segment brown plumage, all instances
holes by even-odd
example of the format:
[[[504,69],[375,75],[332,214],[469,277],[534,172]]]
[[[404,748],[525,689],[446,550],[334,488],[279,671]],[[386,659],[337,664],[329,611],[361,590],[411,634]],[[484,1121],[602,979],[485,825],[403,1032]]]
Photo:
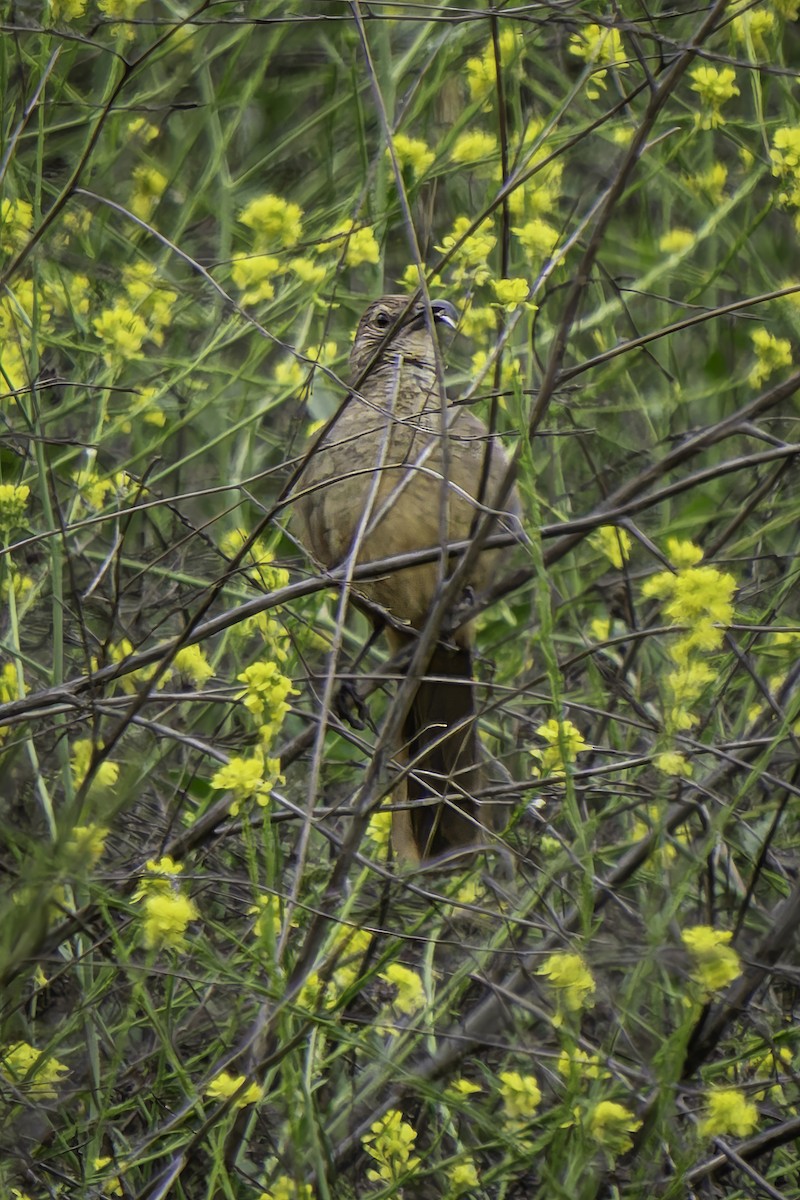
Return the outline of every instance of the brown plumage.
[[[443,504],[448,541],[467,540],[481,508],[492,507],[507,467],[506,456],[480,419],[464,407],[446,409],[443,421],[430,320],[455,327],[456,311],[444,301],[433,302],[430,315],[421,302],[400,319],[409,302],[407,296],[387,296],[370,304],[360,321],[350,357],[351,376],[358,388],[309,462],[297,484],[293,530],[313,558],[328,569],[342,563],[358,538],[357,562],[363,563],[440,545]],[[393,842],[398,855],[415,861],[481,843],[481,828],[491,824],[491,815],[477,798],[480,774],[471,655],[473,630],[467,625],[456,632],[452,644],[437,643],[404,725],[404,744],[398,756],[412,765],[407,788],[408,809],[393,813]],[[423,628],[440,584],[440,562],[433,561],[358,584],[358,593],[417,631]],[[500,551],[482,552],[466,585],[482,592],[498,568]],[[514,493],[497,520],[497,530],[512,528],[519,505]],[[412,639],[386,625],[391,651],[397,651]],[[435,797],[438,804],[417,803]]]

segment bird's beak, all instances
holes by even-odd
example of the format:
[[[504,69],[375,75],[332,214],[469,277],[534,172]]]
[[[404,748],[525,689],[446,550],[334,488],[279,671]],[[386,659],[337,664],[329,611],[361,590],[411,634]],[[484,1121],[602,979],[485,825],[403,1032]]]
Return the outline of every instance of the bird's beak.
[[[443,300],[436,300],[431,302],[430,309],[434,324],[443,324],[456,331],[458,325],[459,315],[457,309],[450,302]],[[415,308],[411,316],[410,323],[413,328],[423,328],[427,323],[427,306],[421,302]]]

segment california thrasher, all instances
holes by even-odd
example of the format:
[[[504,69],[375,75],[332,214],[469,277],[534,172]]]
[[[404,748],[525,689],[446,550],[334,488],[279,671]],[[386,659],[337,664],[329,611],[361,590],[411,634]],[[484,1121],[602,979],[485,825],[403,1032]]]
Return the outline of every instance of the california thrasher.
[[[360,320],[349,360],[354,388],[337,420],[316,447],[296,486],[294,530],[309,554],[326,569],[343,563],[354,550],[359,564],[440,545],[469,539],[477,516],[494,506],[509,460],[482,421],[464,406],[442,409],[431,321],[456,328],[457,312],[447,301],[411,304],[406,296],[388,295],[370,304]],[[399,758],[409,766],[405,805],[393,811],[393,846],[400,857],[414,861],[479,845],[483,829],[493,825],[490,807],[479,802],[480,756],[476,728],[471,649],[475,635],[469,624],[456,631],[452,642],[438,641],[405,721]],[[383,608],[400,624],[422,630],[442,580],[440,558],[357,584],[356,594]],[[496,571],[502,551],[488,549],[479,556],[464,588],[482,592]],[[518,499],[514,491],[497,517],[496,533],[517,525]],[[385,627],[394,653],[414,639],[389,623]],[[454,570],[451,559],[444,574]]]

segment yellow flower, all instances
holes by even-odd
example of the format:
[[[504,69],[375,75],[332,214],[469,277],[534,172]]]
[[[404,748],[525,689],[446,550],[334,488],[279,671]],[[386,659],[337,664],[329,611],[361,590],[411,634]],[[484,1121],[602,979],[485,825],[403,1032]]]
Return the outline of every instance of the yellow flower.
[[[38,1050],[29,1043],[20,1041],[0,1049],[0,1075],[14,1084],[17,1089],[26,1093],[29,1098],[38,1100],[55,1098],[57,1094],[57,1086],[62,1080],[62,1076],[69,1072],[69,1068],[51,1056],[46,1056],[45,1052]]]
[[[741,974],[741,964],[738,954],[729,944],[732,938],[732,932],[717,930],[709,926],[695,926],[684,930],[681,935],[681,940],[693,959],[692,979],[701,984],[706,993],[712,993],[725,987]]]
[[[145,873],[135,891],[132,898],[136,901],[150,894],[162,894],[171,892],[176,879],[184,870],[183,864],[174,860],[169,856],[164,856],[157,860],[148,860],[145,865]]]
[[[142,937],[145,948],[158,950],[165,948],[184,949],[186,945],[185,931],[189,923],[199,917],[198,909],[191,899],[179,892],[158,891],[150,893],[143,897]]]
[[[451,1081],[447,1088],[447,1093],[454,1098],[464,1098],[481,1092],[482,1088],[473,1082],[460,1077]]]
[[[667,554],[671,562],[676,569],[691,567],[696,565],[703,559],[703,552],[701,548],[689,541],[679,539],[675,537],[668,537],[667,542]]]
[[[286,1175],[281,1175],[276,1180],[269,1191],[262,1192],[257,1200],[314,1200],[314,1192],[310,1184],[302,1183],[297,1183],[290,1177]]]
[[[604,1100],[595,1105],[589,1115],[588,1125],[591,1135],[598,1143],[615,1156],[626,1153],[633,1145],[631,1135],[641,1128],[643,1121],[636,1119],[631,1111],[617,1102]]]
[[[287,201],[276,195],[267,193],[252,200],[242,211],[239,216],[239,221],[253,232],[256,247],[260,249],[290,248],[299,241],[302,233],[302,221],[303,211],[296,203]]]
[[[246,1075],[234,1076],[224,1070],[211,1081],[204,1091],[204,1095],[212,1099],[223,1100],[230,1098],[241,1089],[246,1081]],[[238,1109],[258,1102],[263,1096],[263,1088],[258,1084],[253,1082],[243,1089],[234,1102],[234,1107]]]
[[[692,766],[681,753],[674,751],[666,751],[657,755],[654,760],[655,767],[664,774],[674,777],[681,777],[690,778],[693,772]]]
[[[272,280],[280,270],[280,263],[277,258],[264,254],[249,255],[241,253],[234,255],[231,268],[231,276],[234,284],[242,294],[241,301],[243,305],[254,305],[274,297],[275,289]]]
[[[287,585],[289,577],[288,571],[284,568],[273,566],[274,556],[263,540],[257,539],[249,548],[241,563],[244,569],[252,564],[251,569],[245,571],[248,577],[267,591],[275,591]],[[246,530],[239,528],[231,531],[224,536],[220,544],[220,550],[228,558],[235,558],[249,539]]]
[[[588,539],[612,564],[619,571],[630,556],[631,542],[630,537],[626,531],[615,526],[602,526]]]
[[[93,824],[82,826],[73,826],[65,846],[65,853],[71,869],[87,869],[92,867],[98,862],[104,851],[106,839],[109,831],[106,827]]]
[[[112,33],[116,36],[121,36],[128,40],[134,40],[136,30],[126,23],[133,21],[140,6],[145,0],[98,0],[98,8],[106,17],[123,23],[112,26]]]
[[[232,757],[229,762],[215,773],[211,780],[211,787],[219,790],[232,791],[233,797],[229,812],[234,816],[238,814],[243,803],[254,797],[259,806],[264,807],[268,806],[270,794],[274,786],[286,782],[280,772],[279,760],[274,758],[264,758],[260,752],[250,758],[240,757]]]
[[[573,953],[558,952],[549,956],[543,964],[537,969],[536,974],[545,977],[557,993],[559,1008],[573,1013],[591,1005],[591,999],[596,987],[592,974],[581,955]]]
[[[403,1120],[403,1114],[398,1109],[389,1109],[385,1115],[371,1125],[370,1132],[361,1138],[363,1148],[377,1164],[378,1170],[368,1169],[367,1176],[371,1182],[384,1182],[395,1183],[405,1175],[413,1171],[421,1160],[411,1154],[417,1134],[411,1125]]]
[[[366,835],[378,850],[388,848],[391,837],[392,815],[391,811],[378,811],[372,815],[367,826]]]
[[[539,766],[533,770],[561,774],[566,764],[575,762],[578,754],[590,748],[577,728],[571,721],[552,718],[536,730],[536,734],[549,744],[544,750],[534,749],[529,751],[530,755],[539,762]]]
[[[148,324],[148,338],[159,345],[163,344],[162,330],[172,322],[177,292],[159,284],[156,267],[150,263],[142,261],[123,267],[122,279],[125,292],[138,314],[144,317]]]
[[[537,259],[544,259],[550,257],[557,246],[560,236],[558,230],[542,219],[537,217],[518,227],[512,227],[512,231],[519,241],[522,248]]]
[[[71,766],[73,785],[76,789],[80,788],[88,772],[95,749],[101,748],[88,739],[79,739],[72,743]],[[118,764],[107,758],[102,761],[93,776],[89,791],[94,795],[112,789],[117,783],[120,769]]]
[[[317,250],[321,252],[332,249],[342,257],[346,266],[357,267],[365,263],[377,265],[380,260],[380,252],[373,228],[369,226],[356,227],[352,221],[346,220],[332,230],[327,241],[318,245]]]
[[[106,1176],[100,1183],[101,1190],[104,1195],[116,1196],[125,1196],[118,1172],[124,1164],[119,1164],[115,1171]],[[107,1166],[113,1162],[112,1156],[101,1156],[93,1158],[92,1167],[95,1172],[102,1172]]]
[[[476,130],[462,133],[456,140],[451,150],[450,155],[452,161],[459,163],[477,162],[495,155],[498,149],[497,139],[494,135],[483,131]]]
[[[127,127],[128,133],[133,137],[139,136],[143,142],[148,143],[153,141],[159,136],[159,128],[142,117],[137,117],[128,122]]]
[[[406,289],[410,291],[414,291],[420,286],[420,277],[418,267],[414,264],[409,264],[405,269],[398,281]],[[423,267],[423,277],[425,277],[427,286],[430,292],[444,287],[444,283],[441,276],[436,274],[432,275],[427,275]]]
[[[473,101],[484,100],[491,96],[496,88],[497,78],[495,51],[493,41],[488,41],[480,56],[468,59],[466,66],[468,88]],[[524,45],[521,35],[513,29],[507,28],[501,31],[498,38],[499,59],[502,68],[508,68],[520,57],[524,49]]]
[[[458,1196],[474,1192],[480,1185],[479,1175],[473,1159],[469,1155],[448,1169],[448,1179],[450,1187],[449,1195]]]
[[[0,534],[9,535],[13,529],[25,524],[26,511],[31,489],[26,485],[0,484]]]
[[[186,678],[197,687],[202,687],[214,674],[214,670],[200,646],[194,645],[182,648],[175,656],[173,664],[174,670]]]
[[[410,1015],[425,1007],[427,1001],[423,984],[418,973],[400,964],[395,963],[390,965],[377,977],[397,991],[391,1006],[402,1015]]]
[[[395,134],[392,140],[395,155],[401,168],[408,167],[417,178],[423,176],[435,159],[435,154],[424,140],[412,138],[402,134]],[[388,146],[386,152],[387,157],[391,157]]]
[[[485,227],[485,223],[470,232],[473,222],[468,216],[462,216],[455,219],[452,232],[444,237],[441,245],[435,248],[444,254],[453,251],[453,261],[472,267],[482,267],[496,243],[496,237]]]
[[[529,293],[529,282],[524,278],[508,278],[504,279],[493,279],[492,283],[498,303],[504,307],[509,312],[515,310],[519,305],[527,302]]]
[[[725,123],[720,110],[722,104],[741,93],[736,83],[735,71],[730,68],[718,69],[705,65],[700,65],[689,73],[692,81],[691,89],[699,95],[701,103],[701,111],[695,117],[696,126],[705,130],[714,129]]]
[[[792,364],[792,353],[791,344],[788,339],[778,338],[763,328],[754,331],[751,335],[754,350],[756,354],[756,362],[748,376],[748,381],[753,387],[758,387],[775,371]]]
[[[762,8],[749,10],[734,17],[732,24],[732,33],[734,41],[742,43],[751,47],[755,58],[766,58],[769,53],[765,38],[773,32],[776,21],[774,13]]]
[[[758,1123],[758,1110],[755,1104],[749,1101],[741,1090],[733,1088],[716,1088],[706,1092],[706,1115],[700,1122],[698,1127],[701,1137],[706,1138],[728,1135],[744,1137],[751,1133]]]
[[[697,173],[686,178],[686,185],[692,193],[707,200],[716,207],[721,204],[728,174],[727,168],[722,162],[716,162],[704,172]]]
[[[250,666],[237,676],[237,680],[246,686],[236,696],[260,724],[262,731],[262,739],[267,737],[267,730],[273,738],[279,731],[290,708],[287,697],[299,693],[291,686],[291,680],[282,674],[277,663],[273,661],[259,661]]]
[[[314,286],[318,285],[326,278],[327,268],[320,264],[315,263],[312,259],[304,257],[295,257],[290,260],[287,269],[287,274],[296,276],[300,282]]]
[[[599,68],[592,72],[587,83],[586,96],[590,99],[597,99],[606,86],[607,66],[612,66],[623,70],[628,64],[621,36],[615,28],[589,24],[586,28],[570,37],[570,52],[581,59],[587,64],[598,64]]]
[[[556,1068],[559,1074],[566,1079],[573,1078],[577,1081],[592,1079],[606,1078],[609,1074],[601,1065],[599,1056],[590,1054],[576,1047],[569,1050],[562,1050],[557,1061]]]
[[[53,20],[57,21],[62,20],[66,22],[77,19],[85,14],[87,0],[50,0],[50,12]]]
[[[695,234],[690,230],[679,228],[674,228],[660,237],[658,245],[661,252],[667,254],[679,254],[691,248],[695,242]]]
[[[523,1123],[530,1120],[538,1108],[542,1098],[542,1094],[535,1077],[531,1075],[523,1075],[515,1071],[499,1072],[500,1094],[506,1119],[509,1124]]]
[[[129,362],[145,358],[142,347],[148,332],[145,321],[131,307],[125,300],[120,300],[111,308],[107,308],[92,322],[96,335],[104,344],[102,352],[103,361],[110,368],[121,368]]]
[[[3,197],[0,201],[0,251],[8,253],[21,249],[27,242],[33,227],[33,209],[30,203],[21,199],[12,200]]]
[[[132,177],[134,186],[129,203],[131,212],[141,220],[146,221],[151,217],[158,205],[166,189],[168,181],[167,176],[157,168],[141,165],[133,169]]]

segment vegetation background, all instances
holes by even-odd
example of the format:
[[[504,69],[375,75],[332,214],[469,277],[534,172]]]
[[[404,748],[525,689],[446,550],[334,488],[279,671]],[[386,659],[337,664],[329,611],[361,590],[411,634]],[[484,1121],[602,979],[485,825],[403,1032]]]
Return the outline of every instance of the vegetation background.
[[[273,0],[19,0],[2,4],[0,198],[2,890],[0,894],[0,1193],[10,1197],[248,1198],[413,1197],[800,1196],[798,1089],[798,457],[800,160],[798,1],[547,0],[518,4]],[[446,353],[451,394],[484,415],[515,457],[531,546],[513,549],[492,597],[476,597],[483,740],[497,761],[508,826],[479,861],[415,873],[393,862],[387,836],[394,765],[383,738],[399,669],[378,644],[352,673],[366,627],[301,555],[287,530],[286,492],[312,429],[344,399],[349,338],[368,299],[421,285],[459,305],[462,332]],[[349,674],[366,702],[366,727],[348,725],[331,701]]]

